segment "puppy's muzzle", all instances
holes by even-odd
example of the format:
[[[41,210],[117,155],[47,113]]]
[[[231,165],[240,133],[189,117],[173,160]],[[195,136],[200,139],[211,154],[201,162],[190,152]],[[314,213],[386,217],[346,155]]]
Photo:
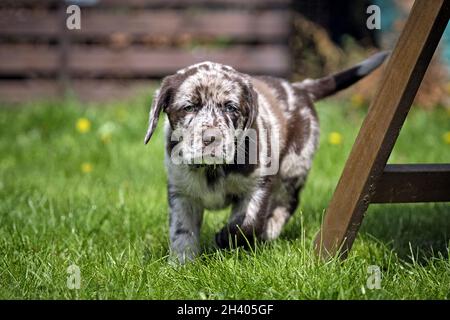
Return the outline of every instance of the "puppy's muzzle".
[[[211,146],[220,146],[223,140],[222,133],[220,130],[214,128],[210,128],[205,130],[204,130],[202,134],[202,139],[203,145],[204,147]]]

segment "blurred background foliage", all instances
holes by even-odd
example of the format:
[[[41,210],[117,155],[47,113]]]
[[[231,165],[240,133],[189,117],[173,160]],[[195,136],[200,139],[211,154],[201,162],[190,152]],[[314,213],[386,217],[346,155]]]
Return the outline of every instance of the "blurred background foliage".
[[[293,32],[290,42],[293,58],[293,80],[318,77],[357,63],[369,55],[381,49],[386,50],[392,49],[405,23],[414,0],[379,0],[375,1],[359,0],[350,0],[338,1],[326,0],[314,2],[301,0],[293,2],[294,15],[293,22]],[[425,76],[415,102],[418,106],[430,110],[436,107],[443,107],[448,108],[449,102],[450,85],[448,75],[448,67],[450,63],[450,43],[448,27]],[[356,107],[367,105],[375,93],[375,85],[381,76],[383,70],[379,70],[369,79],[365,79],[339,96],[349,98],[352,105]],[[365,13],[367,7],[372,4],[377,4],[381,10],[381,30],[369,30],[366,26],[366,19],[361,19],[361,13]]]

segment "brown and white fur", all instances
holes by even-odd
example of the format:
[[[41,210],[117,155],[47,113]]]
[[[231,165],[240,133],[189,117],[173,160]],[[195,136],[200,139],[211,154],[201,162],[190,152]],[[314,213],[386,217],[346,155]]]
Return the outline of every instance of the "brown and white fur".
[[[160,89],[156,92],[150,113],[149,126],[145,140],[146,144],[154,133],[161,110],[167,114],[165,126],[166,146],[165,163],[168,175],[168,188],[171,252],[182,263],[193,258],[200,253],[199,236],[204,209],[221,209],[231,205],[231,213],[228,223],[216,235],[216,243],[221,248],[237,245],[251,244],[254,239],[273,240],[279,236],[284,226],[299,205],[299,194],[305,183],[319,139],[319,124],[313,102],[347,87],[367,75],[384,61],[388,53],[382,52],[345,71],[316,80],[309,79],[302,82],[291,83],[286,80],[267,76],[250,76],[239,72],[228,66],[210,62],[203,62],[183,69],[163,80]],[[251,162],[249,156],[242,162],[236,162],[236,150],[244,150],[248,155],[251,142],[257,145],[256,161]],[[233,155],[224,161],[217,163],[214,157],[222,153],[227,145],[235,146]],[[206,151],[215,140],[219,141],[218,148]],[[256,133],[246,138],[246,131]],[[206,153],[213,157],[208,160],[204,158]],[[183,134],[183,140],[176,137],[179,133]]]

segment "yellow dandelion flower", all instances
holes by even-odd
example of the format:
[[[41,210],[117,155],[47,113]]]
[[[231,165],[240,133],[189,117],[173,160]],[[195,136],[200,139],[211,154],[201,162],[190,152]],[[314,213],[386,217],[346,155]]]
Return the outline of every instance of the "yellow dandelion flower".
[[[76,123],[76,129],[81,133],[86,133],[90,131],[91,127],[91,123],[89,119],[85,118],[79,118]]]
[[[446,144],[450,144],[450,131],[448,131],[443,134],[443,139]]]
[[[85,163],[82,163],[81,167],[81,171],[84,173],[88,173],[92,172],[93,168],[93,165],[92,164],[88,162],[83,162]]]
[[[338,145],[342,144],[342,142],[343,138],[341,134],[337,132],[331,132],[328,137],[328,142],[333,145]]]
[[[363,95],[357,93],[352,95],[350,100],[353,107],[358,108],[363,106],[365,102],[365,99]]]

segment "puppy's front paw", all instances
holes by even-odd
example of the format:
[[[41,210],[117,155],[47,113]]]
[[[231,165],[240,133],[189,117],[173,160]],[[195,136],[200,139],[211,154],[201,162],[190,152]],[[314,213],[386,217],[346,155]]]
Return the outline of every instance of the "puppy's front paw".
[[[234,227],[227,226],[223,228],[216,234],[215,239],[217,246],[221,249],[233,248],[238,247],[243,247],[247,248],[251,247],[254,243],[254,237],[252,232],[248,234],[242,231],[238,226]]]
[[[199,255],[200,249],[199,245],[196,243],[186,243],[185,239],[177,238],[172,242],[169,255],[169,260],[173,263],[185,264],[185,263],[194,261],[197,256]]]
[[[230,248],[230,241],[232,238],[232,236],[229,231],[228,228],[224,227],[215,235],[215,241],[217,245],[220,249],[223,249]]]
[[[190,251],[178,252],[170,252],[169,257],[169,264],[174,265],[183,265],[190,262],[193,262],[196,258],[198,254],[198,253]]]

